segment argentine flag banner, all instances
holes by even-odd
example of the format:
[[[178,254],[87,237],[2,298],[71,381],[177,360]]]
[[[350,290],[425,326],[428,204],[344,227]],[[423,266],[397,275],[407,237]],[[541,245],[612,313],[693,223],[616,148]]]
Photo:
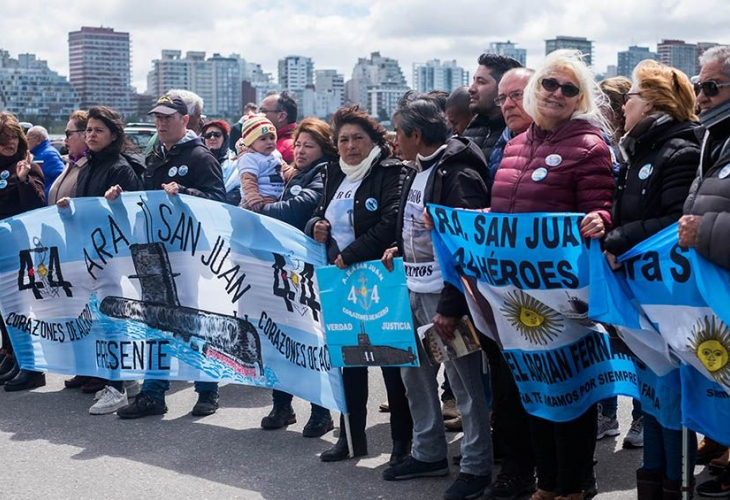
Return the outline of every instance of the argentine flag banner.
[[[730,343],[728,300],[730,296],[730,273],[702,258],[692,249],[680,248],[678,240],[678,228],[675,224],[639,244],[618,259],[623,265],[620,276],[625,282],[631,295],[630,300],[638,307],[623,307],[613,314],[626,317],[624,324],[633,322],[638,308],[651,322],[671,351],[682,363],[680,367],[681,389],[675,388],[676,392],[681,393],[681,418],[684,425],[724,443],[730,443],[730,432],[726,423],[730,420],[730,365],[728,358]],[[636,331],[628,330],[631,335]]]
[[[324,247],[282,222],[234,207],[186,195],[172,196],[157,192],[125,193],[113,202],[98,198],[76,198],[68,208],[49,207],[0,221],[0,309],[22,368],[92,376],[113,380],[146,378],[177,380],[223,381],[279,389],[328,408],[346,411],[341,372],[332,366],[321,325],[321,307],[314,269],[326,263]]]
[[[553,421],[561,422],[575,419],[600,400],[616,394],[638,397],[638,379],[633,357],[612,351],[606,329],[588,318],[588,303],[590,291],[590,259],[595,256],[603,258],[596,242],[580,237],[581,214],[495,214],[454,209],[433,205],[428,208],[435,225],[434,244],[446,279],[464,291],[477,328],[497,342],[511,370],[520,392],[523,404],[529,413]]]

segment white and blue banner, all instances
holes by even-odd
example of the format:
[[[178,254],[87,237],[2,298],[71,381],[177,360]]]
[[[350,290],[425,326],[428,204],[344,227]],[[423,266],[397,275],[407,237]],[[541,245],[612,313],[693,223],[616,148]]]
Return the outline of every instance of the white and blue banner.
[[[357,263],[343,270],[333,266],[321,268],[316,271],[320,289],[320,298],[323,308],[325,333],[333,366],[345,367],[362,366],[418,366],[417,350],[403,260],[399,258],[393,260],[393,271],[388,272],[380,260]]]
[[[326,264],[325,248],[289,225],[239,208],[183,195],[169,197],[162,192],[126,193],[110,203],[101,198],[74,199],[68,209],[46,208],[0,221],[0,307],[22,368],[92,376],[115,380],[146,378],[233,382],[282,390],[328,408],[346,411],[340,370],[333,368],[321,325],[321,308],[314,268]]]
[[[727,426],[730,416],[730,365],[727,360],[730,349],[730,334],[728,327],[727,299],[730,295],[730,273],[714,265],[697,255],[694,250],[680,247],[678,241],[678,231],[676,223],[641,243],[619,258],[622,269],[605,280],[608,286],[591,298],[591,314],[606,320],[610,317],[613,323],[624,327],[619,329],[626,339],[639,339],[645,346],[654,346],[654,353],[637,351],[637,355],[651,364],[667,354],[667,363],[673,363],[673,357],[682,361],[679,367],[657,377],[655,382],[658,395],[663,387],[665,391],[658,399],[662,405],[660,414],[653,413],[650,407],[645,409],[659,418],[663,425],[676,429],[681,425],[676,420],[681,417],[681,424],[724,443],[730,444],[730,431]],[[682,411],[674,411],[674,422],[663,421],[661,417],[668,418],[671,409],[679,406]],[[647,318],[651,326],[636,325],[639,316]]]
[[[612,350],[605,328],[588,319],[588,303],[590,291],[590,258],[602,257],[596,242],[584,240],[580,235],[581,214],[495,214],[430,206],[429,211],[435,223],[434,244],[446,279],[464,290],[477,328],[498,343],[511,369],[526,409],[531,414],[554,421],[568,421],[576,418],[600,400],[618,394],[639,398],[639,382],[633,357]]]

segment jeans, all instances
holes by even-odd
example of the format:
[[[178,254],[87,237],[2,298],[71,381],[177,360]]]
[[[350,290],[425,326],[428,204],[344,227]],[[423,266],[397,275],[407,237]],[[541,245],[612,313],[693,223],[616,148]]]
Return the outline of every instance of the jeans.
[[[275,407],[286,406],[291,405],[293,398],[291,394],[281,391],[277,390],[273,390],[272,395],[273,403]],[[311,402],[311,415],[322,415],[330,413],[328,409],[315,404]]]
[[[165,401],[165,393],[170,389],[170,381],[168,380],[147,379],[143,381],[142,391],[154,400],[164,403]],[[196,381],[194,384],[195,388],[195,392],[199,393],[210,392],[218,392],[218,382],[206,382]]]
[[[670,481],[679,482],[682,478],[682,430],[672,430],[665,428],[651,415],[644,413],[643,418],[644,439],[643,456],[643,469],[649,471],[663,474]],[[690,470],[693,470],[696,462],[697,444],[696,432],[689,431]]]
[[[480,351],[443,363],[461,413],[464,435],[461,444],[462,457],[460,467],[462,472],[480,476],[491,476],[493,461],[491,439],[489,424],[489,410],[485,396],[482,380],[482,364]],[[437,376],[438,366],[431,366],[419,342],[418,346],[420,367],[401,367],[401,373],[413,419],[413,430],[412,457],[424,462],[438,462],[447,458],[447,444],[439,400]],[[409,292],[415,328],[431,323],[441,294],[422,294]]]
[[[617,414],[618,406],[618,396],[614,396],[598,402],[601,406],[601,414],[606,417],[615,418]],[[632,399],[632,421],[638,420],[642,415],[641,400]]]

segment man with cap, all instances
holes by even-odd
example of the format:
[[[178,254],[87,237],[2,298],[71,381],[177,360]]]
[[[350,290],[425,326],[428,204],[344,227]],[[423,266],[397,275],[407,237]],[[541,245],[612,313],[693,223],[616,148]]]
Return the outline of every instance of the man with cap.
[[[225,192],[219,163],[195,132],[187,129],[189,119],[187,106],[180,96],[173,94],[166,94],[159,98],[155,106],[148,114],[153,115],[159,139],[153,150],[146,158],[146,170],[143,177],[145,190],[155,190],[164,189],[168,195],[186,194],[221,202],[225,202]],[[130,419],[166,413],[165,392],[171,387],[168,380],[145,380],[141,392],[132,403],[117,412],[118,416],[125,419]],[[213,382],[195,382],[195,389],[199,396],[192,413],[196,416],[203,416],[213,414],[218,408],[218,384]],[[106,199],[115,199],[122,191],[121,186],[114,186],[107,191]]]

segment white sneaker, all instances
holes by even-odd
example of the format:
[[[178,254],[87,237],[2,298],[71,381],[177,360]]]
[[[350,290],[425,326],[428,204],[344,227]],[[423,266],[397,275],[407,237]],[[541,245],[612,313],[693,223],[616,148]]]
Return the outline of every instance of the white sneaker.
[[[124,381],[124,389],[126,393],[128,399],[135,398],[141,391],[141,386],[138,381]]]
[[[118,410],[128,405],[128,400],[126,394],[122,393],[110,386],[106,386],[101,392],[100,396],[97,402],[89,409],[89,413],[93,415],[102,415],[116,412]]]
[[[644,443],[643,432],[643,417],[639,417],[638,419],[633,421],[629,431],[625,437],[623,441],[623,448],[639,448],[643,447]]]

